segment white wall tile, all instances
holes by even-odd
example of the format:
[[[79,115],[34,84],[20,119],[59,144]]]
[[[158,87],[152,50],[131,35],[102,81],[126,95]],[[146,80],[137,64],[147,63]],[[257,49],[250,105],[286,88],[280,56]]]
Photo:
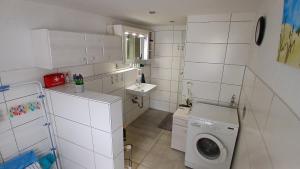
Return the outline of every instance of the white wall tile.
[[[94,74],[97,75],[105,73],[112,72],[115,70],[116,70],[115,65],[116,64],[108,63],[100,63],[98,64],[94,64]]]
[[[67,169],[85,169],[84,167],[79,164],[78,164],[75,162],[63,157],[60,157],[60,158],[62,162],[62,168]]]
[[[77,144],[91,150],[93,149],[92,139],[91,132],[91,128],[87,126],[64,119],[59,117],[55,117],[57,132],[58,136],[69,141]]]
[[[119,74],[114,74],[107,76],[106,75],[103,79],[103,93],[109,93],[113,91],[124,87],[124,73],[117,73]],[[132,80],[131,82],[131,77],[130,79],[127,83],[126,85],[130,85],[134,83],[135,83],[135,79],[134,81]]]
[[[182,31],[173,31],[173,33],[174,39],[172,43],[180,43],[178,44],[184,43],[184,32]]]
[[[39,101],[41,105],[41,108],[31,112],[26,112],[28,113],[19,116],[15,116],[12,118],[11,119],[11,123],[13,127],[15,127],[19,125],[21,125],[28,122],[43,116],[45,115],[45,111],[43,108],[41,100],[38,99],[38,95],[31,95],[33,96],[29,96],[15,100],[14,100],[7,102],[7,106],[9,110],[13,107],[20,105],[27,104],[32,102],[36,102]]]
[[[241,85],[243,80],[244,72],[245,67],[244,66],[228,65],[224,65],[224,69],[222,82],[224,83],[237,85]]]
[[[61,139],[59,139],[59,142],[61,146],[60,149],[61,155],[66,158],[71,159],[82,166],[86,168],[93,169],[95,169],[93,152],[87,150],[74,144],[68,142]]]
[[[124,153],[122,153],[124,152],[120,153],[116,159],[114,161],[114,169],[121,169],[125,168],[124,165]]]
[[[165,111],[169,112],[170,103],[168,102],[167,102],[156,100],[151,99],[150,102],[150,107],[154,109]]]
[[[192,97],[200,98],[201,99],[214,100],[218,100],[220,89],[220,84],[216,83],[200,82],[196,81],[192,81],[192,88],[191,86],[192,93]],[[187,96],[187,81],[183,81],[183,89],[182,93]]]
[[[179,57],[184,56],[184,44],[173,44],[172,47],[172,52],[173,58],[174,56]]]
[[[158,31],[156,32],[155,33],[155,43],[173,43],[173,31]]]
[[[144,73],[144,74],[146,78],[150,77],[151,73],[151,67],[148,65],[143,65],[145,66],[141,68],[143,73]]]
[[[186,25],[174,25],[173,28],[174,31],[185,31],[186,29]]]
[[[112,138],[113,153],[113,157],[115,158],[121,153],[123,153],[124,149],[123,133],[123,126],[119,128],[113,133]]]
[[[12,84],[24,82],[38,81],[43,82],[42,77],[46,74],[55,71],[50,71],[42,69],[32,68],[30,69],[24,69],[11,71],[5,72],[0,72],[0,73],[2,84]],[[24,86],[16,87],[11,87],[9,91],[4,92],[6,100],[11,100],[17,98],[18,98],[36,93],[40,91],[38,87],[40,87],[37,85],[28,85]]]
[[[6,105],[3,103],[1,104],[0,105],[0,133],[1,133],[11,128],[9,117],[9,114],[6,109]]]
[[[151,67],[160,68],[172,68],[172,57],[159,57],[157,58],[153,58],[151,61]]]
[[[135,83],[136,83],[137,78],[138,74],[138,71],[136,70],[130,70],[132,71],[128,71],[124,73],[125,85],[126,86],[131,85]]]
[[[152,68],[151,71],[151,78],[163,79],[167,80],[171,80],[171,75],[172,77],[171,70],[172,69],[164,69],[156,68]]]
[[[171,103],[170,104],[170,108],[169,112],[174,113],[175,113],[175,112],[177,109],[177,104]]]
[[[96,169],[114,169],[113,159],[109,158],[106,157],[101,155],[95,154],[95,157]]]
[[[50,148],[51,150],[51,146],[50,139],[48,138],[44,140],[22,151],[21,152],[21,153],[26,152],[32,150],[35,152],[35,153],[39,158],[49,153]]]
[[[175,103],[176,105],[177,101],[177,97],[178,97],[177,93],[171,92],[170,95],[170,101],[171,103]]]
[[[232,13],[231,20],[232,21],[254,21],[256,18],[256,13],[247,12],[249,13],[244,12],[246,13]]]
[[[299,160],[298,155],[300,151],[300,147],[298,146],[300,141],[299,131],[300,127],[300,121],[296,117],[278,97],[275,97],[272,103],[270,116],[266,126],[266,129],[264,133],[264,137],[270,154],[274,169],[280,169],[284,168],[295,169],[299,168]]]
[[[102,79],[97,79],[93,80],[85,81],[85,89],[92,91],[93,91],[97,92],[102,93]]]
[[[243,85],[243,90],[245,90],[245,93],[249,99],[252,97],[253,92],[256,78],[254,74],[247,68],[246,67],[245,73]]]
[[[74,96],[70,96],[65,94],[53,92],[51,92],[51,98],[53,109],[55,115],[63,117],[67,119],[75,121],[86,125],[90,125],[89,111],[88,102],[86,99],[79,98]]]
[[[84,76],[84,77],[93,76],[94,74],[93,65],[82,65],[84,66],[80,66],[68,67],[60,68],[59,67],[58,72],[69,72],[72,78],[73,73],[74,74],[80,74]]]
[[[187,43],[186,46],[186,52],[185,61],[198,62],[218,63],[224,63],[225,56],[226,50],[226,44],[207,44],[191,43]]]
[[[176,69],[172,69],[172,76],[171,80],[176,81],[178,81],[182,79],[184,77],[180,76],[180,72],[179,74],[180,70]]]
[[[153,84],[157,85],[157,89],[160,90],[166,91],[170,91],[170,88],[171,84],[170,80],[155,79],[151,79],[151,84]]]
[[[227,48],[226,58],[225,63],[228,64],[246,65],[250,52],[250,45],[246,44],[229,44]]]
[[[0,140],[0,150],[1,154],[4,159],[4,160],[8,160],[15,156],[18,152],[17,146],[15,140],[13,133],[11,130],[5,132],[0,134],[0,138],[3,138],[1,139]],[[4,138],[6,139],[3,139]]]
[[[120,127],[122,126],[123,118],[123,108],[122,104],[123,106],[122,100],[118,100],[120,101],[115,102],[110,105],[110,112],[109,110],[110,114],[111,122],[110,121],[111,125],[111,130],[114,131]]]
[[[222,84],[221,87],[221,89],[219,101],[227,103],[230,103],[231,101],[232,96],[235,95],[235,103],[238,103],[239,98],[241,89],[241,86],[232,85]]]
[[[221,21],[230,21],[230,18],[231,14],[212,14],[208,15],[194,15],[188,16],[188,18],[187,22],[204,22]]]
[[[199,80],[199,81],[212,82],[220,82],[221,80],[223,68],[223,65],[221,64],[217,64],[199,63],[185,62],[184,79]]]
[[[263,82],[258,79],[256,79],[252,97],[250,101],[251,106],[253,114],[256,119],[258,123],[258,125],[261,131],[264,131],[265,127],[269,112],[270,107],[273,97],[273,93]]]
[[[0,103],[3,103],[4,101],[4,93],[2,92],[0,92]],[[0,84],[1,84],[1,83],[0,82]]]
[[[13,129],[15,134],[16,140],[19,148],[22,150],[37,143],[41,141],[49,136],[48,133],[47,127],[43,126],[45,122],[46,121],[42,118],[40,118],[38,119],[20,126]]]
[[[94,150],[95,152],[105,156],[108,157],[113,157],[113,152],[112,145],[113,147],[112,141],[112,137],[111,133],[109,133],[102,131],[94,129],[92,129],[93,140],[94,144]]]
[[[251,167],[251,168],[255,168],[272,169],[272,165],[266,148],[262,137],[261,136],[257,127],[257,124],[255,120],[251,111],[246,112],[245,121],[245,125],[243,126],[245,129],[246,140],[248,149],[249,159]]]
[[[230,30],[228,42],[231,43],[251,43],[251,42],[253,35],[253,31],[254,27],[252,22],[232,22],[230,26]]]
[[[96,128],[100,130],[107,131],[107,132],[111,132],[110,116],[109,109],[109,105],[107,104],[91,101],[90,100],[89,105],[91,120],[91,125]],[[101,110],[101,113],[99,113],[99,110]]]
[[[153,91],[150,95],[150,98],[156,100],[164,101],[169,102],[170,100],[170,92],[168,91],[164,91],[157,90]]]
[[[171,81],[171,92],[177,92],[178,91],[179,83],[178,81]]]
[[[174,45],[170,44],[155,44],[155,57],[162,56],[170,56],[168,57],[172,56],[172,52],[173,48],[171,47]]]
[[[210,22],[206,23],[188,23],[187,40],[187,42],[193,42],[212,43],[227,43],[227,39],[229,30],[229,22]]]
[[[173,57],[172,60],[172,69],[180,69],[180,65],[181,59],[180,57]]]

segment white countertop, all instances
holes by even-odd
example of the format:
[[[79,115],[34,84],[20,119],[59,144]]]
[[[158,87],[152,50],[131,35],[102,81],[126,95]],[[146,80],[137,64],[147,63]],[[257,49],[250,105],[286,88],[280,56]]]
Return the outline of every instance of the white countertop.
[[[88,90],[83,91],[85,92],[80,93],[76,93],[75,90],[75,85],[71,84],[67,84],[69,85],[64,85],[52,88],[44,89],[47,91],[52,91],[60,93],[64,93],[65,94],[74,96],[79,97],[90,100],[105,103],[110,104],[115,102],[121,100],[121,97],[110,95],[105,94],[97,92],[90,91]]]

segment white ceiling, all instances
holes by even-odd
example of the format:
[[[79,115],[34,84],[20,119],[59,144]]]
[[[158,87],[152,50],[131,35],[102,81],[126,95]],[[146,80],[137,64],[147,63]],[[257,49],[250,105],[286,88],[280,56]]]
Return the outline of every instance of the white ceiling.
[[[186,16],[196,14],[222,13],[235,12],[251,12],[255,11],[258,4],[259,4],[260,0],[30,0],[32,1],[45,3],[85,11],[102,15],[134,23],[142,24],[147,25],[156,25],[169,24],[169,21],[173,20],[178,24],[185,23]],[[148,12],[151,10],[157,11],[155,15],[150,15]]]

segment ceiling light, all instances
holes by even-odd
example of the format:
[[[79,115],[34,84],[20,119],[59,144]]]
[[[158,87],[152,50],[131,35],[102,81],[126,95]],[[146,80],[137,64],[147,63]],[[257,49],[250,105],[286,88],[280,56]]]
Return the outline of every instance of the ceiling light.
[[[128,35],[130,33],[128,32],[124,32],[125,35]]]
[[[137,34],[136,33],[132,33],[133,36],[137,36]]]
[[[156,14],[156,11],[149,11],[149,14]]]
[[[141,34],[140,33],[138,37],[141,38],[145,37],[145,36]]]

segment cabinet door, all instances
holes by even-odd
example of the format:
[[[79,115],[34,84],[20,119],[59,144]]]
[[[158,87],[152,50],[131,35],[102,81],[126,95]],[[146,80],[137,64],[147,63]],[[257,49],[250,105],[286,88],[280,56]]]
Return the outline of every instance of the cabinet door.
[[[103,53],[105,57],[109,57],[109,60],[115,62],[113,61],[118,61],[118,62],[123,60],[122,53],[122,41],[120,36],[104,35],[102,35],[103,47],[104,50]]]
[[[104,46],[103,45],[102,36],[97,34],[86,34],[86,52],[89,65],[91,63],[100,63],[107,62],[109,61],[109,57],[103,55],[104,49],[103,51]]]
[[[73,66],[85,64],[87,63],[86,57],[85,46],[85,35],[82,33],[69,32],[57,31],[49,31],[49,35],[51,52],[53,68],[56,68],[68,66]]]

